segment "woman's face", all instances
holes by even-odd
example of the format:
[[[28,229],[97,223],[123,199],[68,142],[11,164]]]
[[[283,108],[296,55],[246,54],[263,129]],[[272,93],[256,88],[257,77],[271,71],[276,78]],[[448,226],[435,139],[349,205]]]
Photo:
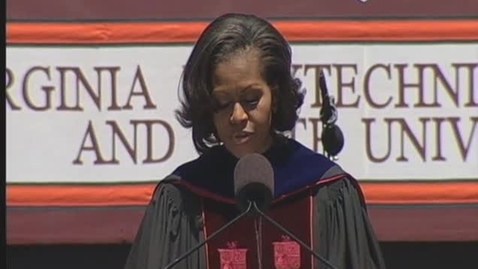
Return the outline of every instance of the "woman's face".
[[[234,155],[239,158],[250,153],[262,153],[268,149],[272,144],[271,127],[272,103],[272,93],[270,88],[262,76],[260,60],[259,56],[257,52],[251,49],[236,53],[225,61],[218,64],[214,72],[213,85],[213,95],[215,107],[214,120],[215,127],[220,140],[223,142],[225,147]]]

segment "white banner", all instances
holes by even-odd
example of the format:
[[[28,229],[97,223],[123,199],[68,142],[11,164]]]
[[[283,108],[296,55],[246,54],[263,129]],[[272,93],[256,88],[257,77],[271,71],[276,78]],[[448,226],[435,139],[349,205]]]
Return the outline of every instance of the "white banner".
[[[192,46],[113,47],[7,47],[6,98],[7,124],[7,182],[128,182],[158,180],[169,174],[180,164],[197,156],[192,145],[190,131],[183,129],[175,120],[174,111],[178,106],[178,88],[182,69]],[[345,146],[337,162],[358,179],[377,180],[478,179],[478,44],[419,44],[293,45],[294,74],[303,80],[307,93],[295,134],[298,141],[321,153],[318,89],[315,72],[320,68],[324,68],[331,94],[335,96],[339,113],[338,123],[345,135]]]

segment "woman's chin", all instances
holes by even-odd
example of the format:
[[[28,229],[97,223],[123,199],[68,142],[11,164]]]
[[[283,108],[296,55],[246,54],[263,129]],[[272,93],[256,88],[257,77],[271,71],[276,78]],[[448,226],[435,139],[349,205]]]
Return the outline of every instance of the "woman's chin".
[[[237,158],[241,158],[246,155],[251,154],[257,153],[261,154],[265,152],[265,149],[262,147],[253,147],[250,145],[236,145],[229,147],[225,147],[227,148],[229,152]]]
[[[262,154],[272,145],[272,141],[268,139],[265,141],[259,141],[251,137],[247,137],[247,139],[235,140],[233,139],[224,144],[228,151],[237,158],[240,158],[246,155],[256,153]]]
[[[226,146],[229,152],[237,158],[241,158],[246,155],[254,153],[258,153],[258,151],[254,150],[254,148],[243,144],[242,145],[238,145]]]

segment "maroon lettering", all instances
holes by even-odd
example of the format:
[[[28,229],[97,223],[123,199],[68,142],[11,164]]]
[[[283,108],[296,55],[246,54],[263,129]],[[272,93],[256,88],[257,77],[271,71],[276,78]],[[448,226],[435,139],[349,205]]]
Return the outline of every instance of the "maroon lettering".
[[[131,101],[133,96],[141,96],[143,97],[145,101],[145,105],[142,107],[145,109],[155,109],[156,107],[151,98],[143,75],[140,66],[137,66],[136,73],[135,73],[129,96],[126,105],[123,106],[123,109],[132,109]],[[139,86],[140,91],[139,92],[135,92],[135,87],[136,83],[139,83],[140,88]]]
[[[336,70],[337,74],[337,92],[336,105],[339,107],[352,107],[357,108],[359,105],[360,96],[356,96],[356,100],[350,103],[345,103],[345,95],[344,93],[345,89],[349,89],[355,96],[356,91],[355,78],[357,75],[357,64],[335,64],[334,66]],[[347,69],[351,70],[350,78],[348,81],[344,81],[344,74]]]
[[[371,88],[370,85],[372,81],[372,74],[377,71],[379,70],[383,70],[390,81],[391,77],[391,74],[390,65],[380,64],[376,64],[374,65],[373,65],[365,72],[363,85],[364,97],[368,105],[376,109],[381,109],[386,107],[389,106],[392,101],[392,97],[391,96],[383,103],[379,103],[373,99],[371,92]],[[380,88],[379,91],[385,91],[388,89]]]
[[[478,121],[478,117],[470,117],[470,120],[472,124],[470,134],[465,145],[464,139],[460,131],[460,129],[458,125],[460,121],[460,118],[456,117],[449,117],[448,120],[451,126],[453,134],[457,143],[459,151],[463,161],[466,161],[470,150],[473,138],[475,138],[476,142],[478,142],[478,138],[477,140],[478,134],[474,136],[476,126],[477,126]]]
[[[83,165],[82,154],[86,152],[93,153],[94,164],[102,165],[103,164],[113,164],[117,165],[121,162],[118,157],[117,151],[120,146],[125,150],[134,164],[138,164],[139,153],[138,142],[140,138],[138,134],[140,129],[144,127],[143,137],[141,137],[145,143],[145,155],[142,161],[143,164],[161,163],[167,160],[172,156],[175,146],[175,137],[174,132],[170,124],[163,120],[131,120],[129,125],[132,135],[127,135],[124,126],[122,127],[115,121],[109,120],[104,123],[110,127],[111,145],[110,159],[106,159],[98,139],[97,133],[91,121],[89,121],[88,125],[77,155],[72,164]],[[167,134],[164,137],[168,143],[165,153],[159,157],[153,150],[157,148],[155,141],[158,141],[157,132],[157,127],[163,128]]]
[[[23,97],[27,106],[31,109],[37,111],[44,111],[49,109],[51,105],[51,93],[55,88],[51,86],[42,86],[41,89],[45,95],[45,100],[43,105],[39,105],[34,103],[30,96],[30,76],[39,72],[44,74],[49,82],[50,78],[50,71],[49,67],[42,67],[38,66],[29,69],[26,73],[23,81],[22,88]]]
[[[391,135],[392,133],[391,120],[387,119],[384,119],[388,129],[386,137],[387,144],[387,148],[386,152],[383,156],[379,157],[374,154],[372,148],[374,144],[373,141],[377,141],[379,139],[375,139],[376,134],[372,134],[372,125],[376,120],[373,118],[363,118],[362,121],[365,125],[365,142],[364,144],[367,157],[369,160],[375,163],[381,163],[386,161],[390,157],[392,150],[391,143],[392,145],[392,139]]]
[[[16,104],[15,103],[13,100],[13,99],[10,94],[10,89],[14,82],[14,75],[12,71],[8,68],[6,68],[6,81],[5,94],[7,103],[9,106],[11,110],[19,110],[22,108]]]

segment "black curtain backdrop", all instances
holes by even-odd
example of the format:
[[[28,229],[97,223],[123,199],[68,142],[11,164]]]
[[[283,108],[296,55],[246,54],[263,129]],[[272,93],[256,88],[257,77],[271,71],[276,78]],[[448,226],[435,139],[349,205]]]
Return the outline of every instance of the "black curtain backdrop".
[[[7,269],[118,269],[122,268],[129,250],[130,244],[124,244],[122,245],[69,245],[17,246],[7,246]],[[447,242],[441,243],[433,242],[427,243],[419,242],[382,242],[382,246],[388,269],[448,269],[452,268],[467,269],[478,269],[478,242]]]

